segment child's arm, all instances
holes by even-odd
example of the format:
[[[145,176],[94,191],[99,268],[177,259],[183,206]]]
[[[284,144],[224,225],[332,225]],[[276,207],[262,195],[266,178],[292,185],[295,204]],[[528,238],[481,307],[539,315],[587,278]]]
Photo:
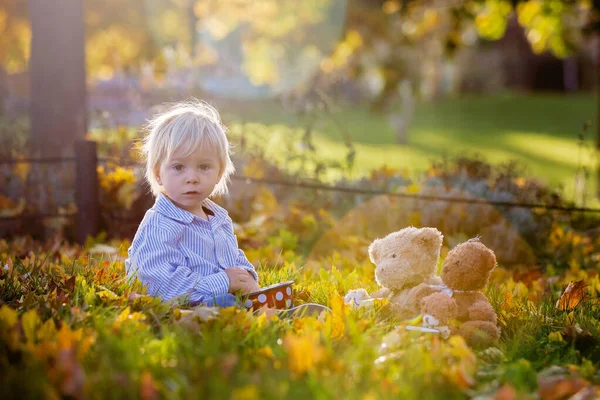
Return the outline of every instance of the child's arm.
[[[187,267],[185,257],[177,248],[177,237],[172,233],[158,227],[149,224],[141,226],[134,240],[133,250],[130,254],[128,270],[129,274],[136,272],[139,280],[148,287],[149,294],[160,296],[164,301],[180,295],[189,294],[189,301],[202,301],[210,297],[228,293],[230,282],[226,272],[222,271],[209,275],[203,276]]]

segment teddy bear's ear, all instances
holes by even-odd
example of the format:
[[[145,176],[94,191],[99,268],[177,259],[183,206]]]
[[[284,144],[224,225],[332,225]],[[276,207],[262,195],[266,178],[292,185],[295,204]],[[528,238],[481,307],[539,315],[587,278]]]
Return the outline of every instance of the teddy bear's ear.
[[[369,255],[370,259],[373,264],[376,264],[376,261],[379,257],[379,248],[378,243],[381,239],[377,239],[371,243],[368,250]]]
[[[428,248],[435,248],[441,246],[443,240],[443,236],[441,232],[435,228],[422,228],[421,233],[418,237],[419,242],[424,246]]]

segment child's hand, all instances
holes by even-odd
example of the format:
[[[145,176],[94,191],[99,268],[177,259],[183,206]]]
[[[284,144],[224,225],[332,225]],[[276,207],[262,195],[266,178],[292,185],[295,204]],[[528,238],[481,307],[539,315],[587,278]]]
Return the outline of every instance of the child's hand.
[[[254,276],[249,273],[250,277],[250,281],[246,292],[241,293],[243,294],[247,294],[255,292],[259,290],[260,290],[258,284],[254,278]]]
[[[225,270],[230,282],[229,287],[229,293],[241,292],[241,294],[247,294],[252,292],[258,290],[258,286],[252,275],[250,275],[246,269],[239,267],[230,267]]]

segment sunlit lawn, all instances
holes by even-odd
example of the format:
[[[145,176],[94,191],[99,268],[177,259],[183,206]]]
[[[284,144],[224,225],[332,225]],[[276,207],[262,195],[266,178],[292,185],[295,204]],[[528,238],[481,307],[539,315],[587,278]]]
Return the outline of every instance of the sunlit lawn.
[[[354,173],[358,177],[384,164],[398,168],[407,168],[412,172],[424,171],[431,159],[438,159],[444,155],[479,154],[487,161],[497,163],[509,160],[517,160],[521,162],[529,175],[536,176],[555,187],[564,186],[566,197],[573,198],[575,174],[580,167],[585,167],[594,175],[596,162],[593,149],[596,132],[595,99],[590,95],[514,95],[474,96],[449,99],[433,103],[426,103],[418,105],[407,146],[395,144],[395,134],[385,117],[371,112],[365,107],[341,107],[334,117],[338,122],[323,113],[319,114],[319,121],[314,134],[314,140],[320,154],[329,158],[343,160],[347,152],[340,126],[347,131],[357,152]],[[260,102],[241,102],[239,108],[237,104],[223,104],[224,112],[231,120],[295,126],[304,126],[301,119],[284,111],[277,104]],[[267,147],[274,158],[281,153],[282,136],[272,135]],[[587,192],[591,195],[595,189],[595,179],[591,175]],[[578,137],[584,133],[584,146],[578,145]],[[583,128],[587,120],[591,124],[586,133]]]
[[[469,348],[458,335],[444,340],[435,335],[406,330],[405,326],[420,322],[395,320],[386,312],[386,300],[363,310],[344,305],[343,296],[350,288],[376,289],[373,264],[367,259],[364,241],[354,240],[353,251],[306,264],[292,235],[304,236],[327,218],[315,219],[316,210],[306,224],[293,227],[267,214],[259,233],[249,222],[238,229],[239,238],[251,235],[260,246],[245,251],[255,264],[264,286],[286,280],[295,280],[295,301],[324,303],[332,308],[331,314],[296,319],[270,320],[233,307],[219,311],[205,307],[192,308],[179,302],[164,303],[145,294],[139,284],[127,285],[123,262],[129,242],[110,241],[119,254],[91,254],[93,249],[49,242],[41,248],[24,239],[0,242],[0,344],[0,384],[5,398],[106,398],[315,399],[530,399],[553,400],[570,398],[593,399],[600,395],[600,345],[597,301],[600,285],[597,274],[591,267],[597,240],[583,258],[573,251],[571,268],[558,275],[517,274],[498,267],[486,292],[498,316],[503,338],[494,346],[481,351]],[[568,282],[577,280],[587,283],[564,302],[563,309],[554,305]],[[554,246],[575,248],[585,240],[559,229],[561,238]],[[295,221],[289,209],[277,209]]]

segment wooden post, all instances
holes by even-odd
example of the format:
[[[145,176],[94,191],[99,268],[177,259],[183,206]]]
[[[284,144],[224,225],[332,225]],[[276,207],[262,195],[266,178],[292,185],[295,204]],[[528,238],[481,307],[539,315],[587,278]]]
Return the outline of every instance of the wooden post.
[[[596,52],[594,62],[594,66],[596,74],[595,86],[596,90],[596,146],[596,154],[597,166],[596,196],[600,201],[600,21],[597,19],[600,14],[600,0],[593,0],[594,18],[591,28],[596,41]]]
[[[83,245],[88,236],[97,236],[99,229],[100,210],[99,207],[99,193],[97,167],[97,145],[95,141],[80,140],[75,143],[75,165],[76,169],[75,188],[75,193],[77,210],[76,223],[76,241]]]
[[[35,156],[50,157],[71,156],[76,140],[84,139],[87,131],[87,122],[85,48],[84,0],[29,0],[29,7],[31,27],[31,55],[29,65],[30,83],[31,142]]]
[[[597,168],[596,175],[597,173],[596,192],[596,196],[599,201],[600,199],[600,32],[597,32],[596,35],[597,46],[596,53],[596,60],[594,60],[594,65],[596,72],[596,110],[596,152]],[[600,13],[600,2],[596,1],[597,9]]]

